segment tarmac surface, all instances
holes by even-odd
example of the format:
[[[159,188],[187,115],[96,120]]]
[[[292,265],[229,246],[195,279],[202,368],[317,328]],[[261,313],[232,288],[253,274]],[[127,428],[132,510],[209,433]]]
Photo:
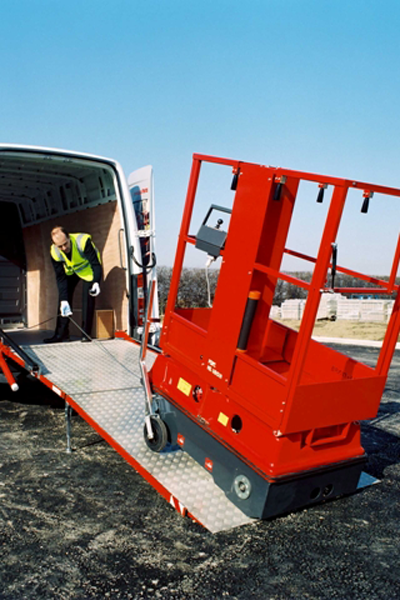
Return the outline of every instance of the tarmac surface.
[[[73,454],[65,454],[64,407],[59,398],[37,382],[20,379],[21,390],[13,394],[6,383],[0,385],[0,599],[87,599],[92,598],[131,599],[141,598],[184,599],[245,599],[252,598],[281,600],[316,599],[378,599],[393,600],[400,599],[400,351],[396,352],[377,419],[362,424],[363,444],[369,456],[366,472],[382,481],[355,494],[277,518],[214,534],[179,514],[76,414],[73,418]],[[377,348],[341,346],[338,350],[373,364],[377,355]]]

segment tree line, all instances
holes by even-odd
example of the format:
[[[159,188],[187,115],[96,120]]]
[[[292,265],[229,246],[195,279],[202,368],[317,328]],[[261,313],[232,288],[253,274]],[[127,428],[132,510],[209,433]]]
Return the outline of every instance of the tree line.
[[[177,305],[182,308],[199,307],[208,307],[208,290],[205,269],[195,268],[184,268],[182,271],[177,300]],[[278,280],[275,291],[273,304],[280,305],[287,299],[303,299],[307,297],[307,291],[283,280]],[[157,270],[160,310],[161,314],[164,313],[168,296],[172,273],[172,267],[160,266]],[[336,273],[334,287],[355,288],[365,288],[368,294],[368,288],[377,287],[367,282],[342,273]],[[219,274],[218,270],[208,270],[211,302],[214,296]],[[307,271],[289,272],[292,277],[308,282],[311,282],[312,273]],[[388,281],[388,277],[382,276],[375,276],[379,279]],[[330,285],[329,277],[326,285]],[[352,294],[344,294],[347,298]],[[398,285],[399,278],[395,281]]]

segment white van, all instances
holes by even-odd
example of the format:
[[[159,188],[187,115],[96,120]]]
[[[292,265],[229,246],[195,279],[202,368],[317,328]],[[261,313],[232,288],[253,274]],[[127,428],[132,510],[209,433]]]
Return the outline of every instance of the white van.
[[[96,338],[96,329],[102,314],[108,315],[108,328],[112,319],[112,331],[120,330],[137,339],[141,336],[146,298],[146,288],[150,275],[155,273],[153,186],[151,167],[145,167],[132,173],[127,180],[119,163],[113,160],[92,155],[55,149],[15,145],[0,145],[0,327],[12,327],[36,332],[39,341],[55,328],[58,305],[58,295],[54,271],[50,258],[50,232],[55,225],[62,225],[69,233],[82,232],[90,234],[102,257],[103,275],[100,294],[96,300],[96,316],[92,335]],[[76,290],[74,298],[74,318],[79,323],[80,291]],[[156,299],[152,313],[155,321],[158,317],[158,307]]]

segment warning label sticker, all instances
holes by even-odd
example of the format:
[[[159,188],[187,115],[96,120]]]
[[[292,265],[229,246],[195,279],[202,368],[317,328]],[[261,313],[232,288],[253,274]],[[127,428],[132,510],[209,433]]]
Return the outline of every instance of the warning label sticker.
[[[186,381],[182,378],[180,378],[178,382],[177,388],[183,393],[187,396],[189,396],[191,392],[192,386]]]
[[[218,418],[218,422],[222,424],[223,426],[227,426],[229,420],[228,416],[221,412],[220,411]]]

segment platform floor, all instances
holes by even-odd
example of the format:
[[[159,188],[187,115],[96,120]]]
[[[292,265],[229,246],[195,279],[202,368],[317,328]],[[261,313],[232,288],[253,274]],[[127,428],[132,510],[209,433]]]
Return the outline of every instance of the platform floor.
[[[225,494],[214,483],[212,476],[180,448],[157,454],[148,449],[143,436],[145,409],[145,397],[140,380],[139,357],[139,346],[121,339],[83,343],[79,341],[48,345],[31,343],[22,347],[40,365],[42,374],[58,388],[70,396],[85,413],[91,419],[119,446],[152,477],[156,479],[191,514],[211,532],[227,530],[253,521],[226,498]],[[148,353],[149,366],[154,357]]]

